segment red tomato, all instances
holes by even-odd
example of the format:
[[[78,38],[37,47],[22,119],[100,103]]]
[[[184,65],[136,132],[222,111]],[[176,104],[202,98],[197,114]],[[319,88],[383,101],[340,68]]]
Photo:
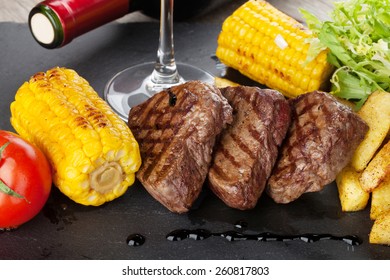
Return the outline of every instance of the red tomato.
[[[15,228],[30,220],[41,211],[49,196],[52,184],[51,169],[48,161],[42,151],[35,146],[24,140],[14,133],[0,130],[0,229],[6,229]]]

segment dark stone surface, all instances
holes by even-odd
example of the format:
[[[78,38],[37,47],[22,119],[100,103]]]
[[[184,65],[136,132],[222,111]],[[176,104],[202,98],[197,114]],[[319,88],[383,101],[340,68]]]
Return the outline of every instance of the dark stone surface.
[[[368,210],[354,213],[342,213],[335,184],[330,184],[321,193],[306,194],[296,201],[287,205],[277,205],[264,194],[256,208],[249,211],[241,211],[228,208],[206,188],[190,213],[180,215],[171,213],[151,197],[137,182],[125,195],[100,207],[87,207],[74,203],[54,188],[46,207],[37,217],[13,231],[0,233],[0,259],[301,259],[390,259],[390,247],[368,244],[368,235],[372,225]],[[10,114],[9,107],[19,86],[33,74],[57,66],[72,68],[89,81],[96,91],[102,95],[105,84],[115,73],[134,64],[154,60],[158,41],[158,23],[144,23],[108,24],[77,39],[62,49],[52,50],[43,49],[33,39],[26,24],[0,23],[0,129],[14,131],[9,122]],[[349,235],[358,235],[364,243],[359,246],[352,246],[340,241],[322,241],[311,243],[300,241],[273,242],[241,241],[230,242],[220,237],[213,237],[200,241],[189,239],[177,242],[167,241],[165,236],[173,230],[182,228],[193,229],[202,228],[216,232],[234,230],[234,224],[240,220],[248,222],[247,233],[271,232],[280,234],[327,233],[340,236]],[[201,23],[176,23],[175,28],[176,61],[187,62],[206,69],[215,75],[220,74],[212,57],[215,51],[220,24],[199,22]],[[146,240],[142,246],[131,247],[126,244],[127,236],[136,233],[143,235]],[[247,84],[248,80],[233,71],[229,71],[235,81]]]

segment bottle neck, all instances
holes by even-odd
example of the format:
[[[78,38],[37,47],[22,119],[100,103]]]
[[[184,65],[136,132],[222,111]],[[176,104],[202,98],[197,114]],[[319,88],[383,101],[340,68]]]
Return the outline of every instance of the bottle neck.
[[[70,42],[75,38],[85,33],[109,22],[119,18],[131,12],[140,10],[145,14],[159,19],[160,11],[160,0],[46,0],[36,5],[30,12],[28,21],[31,33],[37,42],[42,46],[50,49],[62,47]],[[228,0],[175,0],[175,19],[180,20],[185,19],[211,10]]]
[[[77,37],[89,31],[109,22],[119,18],[134,10],[134,8],[131,4],[132,0],[48,0],[40,3],[32,9],[29,15],[29,27],[36,41],[45,48],[57,48],[65,45]]]

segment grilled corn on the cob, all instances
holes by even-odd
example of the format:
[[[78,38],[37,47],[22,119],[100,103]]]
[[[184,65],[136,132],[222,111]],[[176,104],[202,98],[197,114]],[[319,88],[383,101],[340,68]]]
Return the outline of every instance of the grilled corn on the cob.
[[[23,137],[36,144],[45,153],[51,164],[54,184],[66,195],[77,203],[97,206],[121,196],[135,180],[135,173],[139,168],[141,161],[138,144],[127,125],[120,119],[98,95],[88,83],[73,70],[64,68],[53,68],[44,73],[38,73],[33,76],[19,88],[11,105],[11,123],[15,130]]]
[[[239,71],[250,78],[271,88],[279,90],[288,97],[295,97],[300,94],[324,88],[328,83],[329,77],[333,70],[331,65],[327,61],[327,51],[323,51],[313,60],[308,63],[306,61],[309,44],[305,39],[313,36],[311,32],[298,22],[280,11],[265,1],[259,0],[249,0],[240,7],[224,21],[221,32],[218,38],[218,44],[216,52],[217,57],[225,64]]]

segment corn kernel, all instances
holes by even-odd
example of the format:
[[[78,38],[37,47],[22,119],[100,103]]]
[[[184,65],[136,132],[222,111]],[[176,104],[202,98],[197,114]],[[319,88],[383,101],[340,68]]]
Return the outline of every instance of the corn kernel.
[[[282,93],[289,97],[293,97],[304,92],[309,86],[319,90],[333,70],[326,61],[326,52],[322,52],[310,65],[305,65],[309,45],[304,40],[313,35],[308,29],[298,22],[275,8],[265,1],[259,0],[249,0],[236,10],[224,22],[218,40],[218,46],[216,52],[217,57],[228,66],[236,69],[250,78],[271,88],[281,89]],[[288,45],[285,49],[278,48],[274,41],[277,35],[281,36]],[[276,64],[275,59],[281,61]]]
[[[56,67],[45,72],[38,73],[20,87],[15,96],[15,100],[11,105],[11,124],[20,135],[34,143],[44,152],[52,166],[54,183],[63,193],[76,202],[87,205],[100,205],[123,194],[136,178],[134,174],[140,166],[141,160],[138,145],[127,125],[117,116],[89,85],[87,81],[79,76],[74,70]],[[110,185],[112,189],[99,190],[99,185],[91,185],[89,174],[95,172],[108,164],[117,164],[122,176],[116,176],[118,181]]]

